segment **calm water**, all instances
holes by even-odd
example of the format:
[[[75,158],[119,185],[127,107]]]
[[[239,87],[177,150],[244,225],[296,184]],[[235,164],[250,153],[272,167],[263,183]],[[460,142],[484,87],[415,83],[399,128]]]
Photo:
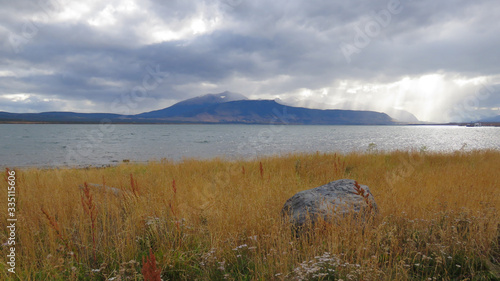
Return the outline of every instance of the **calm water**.
[[[220,156],[231,158],[248,158],[293,152],[336,152],[365,151],[369,149],[387,150],[406,149],[425,149],[429,151],[447,151],[479,149],[500,149],[500,128],[488,127],[471,128],[450,126],[318,126],[242,125],[60,125],[0,124],[0,166],[6,167],[31,166],[59,166],[106,165],[121,162],[125,159],[137,161],[159,160],[163,158],[178,160],[185,158],[209,158]]]

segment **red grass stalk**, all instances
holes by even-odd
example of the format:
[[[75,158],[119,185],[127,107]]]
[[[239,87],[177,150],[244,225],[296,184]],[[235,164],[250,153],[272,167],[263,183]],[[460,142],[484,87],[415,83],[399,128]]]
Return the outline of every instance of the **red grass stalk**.
[[[172,203],[171,199],[169,202],[169,207],[172,214],[174,218],[174,221],[178,235],[178,244],[179,246],[182,245],[181,235],[180,234],[181,232],[179,220],[177,216],[177,213],[173,204]],[[175,201],[175,198],[174,199]]]
[[[242,166],[242,174],[245,175],[245,168],[246,167]]]
[[[259,169],[261,177],[262,178],[263,178],[264,170],[263,171],[263,166],[262,162],[259,162]]]
[[[334,156],[334,169],[335,175],[341,175],[343,176],[345,172],[345,161],[344,159],[341,163],[340,158],[339,156],[338,159],[335,153]]]
[[[355,181],[354,187],[355,193],[356,194],[362,197],[369,208],[370,213],[371,212],[373,208],[373,206],[370,200],[369,199],[369,194]]]
[[[175,179],[173,179],[172,184],[172,189],[174,194],[173,195],[174,204],[177,203],[176,195],[177,193],[177,189]],[[175,206],[172,204],[172,200],[169,200],[169,207],[172,214],[176,220],[177,222],[177,215],[175,210]]]
[[[142,260],[143,264],[142,269],[141,271],[145,281],[161,281],[161,270],[157,268],[155,255],[153,253],[151,249],[149,249],[149,255],[145,261],[144,256]]]
[[[171,201],[169,201],[169,207],[172,214],[176,219],[176,213]]]
[[[56,233],[56,235],[61,241],[65,246],[68,251],[72,251],[72,247],[70,247],[68,240],[63,234],[57,222],[54,217],[51,217],[46,210],[42,207],[41,206],[41,210],[47,219],[50,226]],[[78,263],[78,258],[75,254],[74,256],[75,258]]]
[[[93,197],[91,193],[90,195],[90,189],[87,184],[86,181],[84,184],[83,193],[81,197],[82,206],[86,215],[90,218],[91,224],[91,231],[93,247],[93,254],[94,262],[96,262],[96,238],[95,240],[97,213],[97,208],[93,200]]]
[[[133,192],[133,193],[137,198],[139,194],[138,189],[138,184],[136,179],[135,181],[132,174],[130,174],[130,178],[131,188]]]

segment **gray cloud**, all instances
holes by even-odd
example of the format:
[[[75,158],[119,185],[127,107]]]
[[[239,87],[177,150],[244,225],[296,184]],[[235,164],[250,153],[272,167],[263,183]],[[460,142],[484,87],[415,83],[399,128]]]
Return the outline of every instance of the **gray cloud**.
[[[335,103],[349,99],[409,110],[422,119],[434,121],[450,121],[450,117],[444,114],[474,94],[482,84],[500,84],[499,25],[496,19],[500,9],[494,0],[468,1],[411,1],[407,0],[347,1],[251,1],[247,0],[165,1],[90,1],[82,3],[60,0],[45,0],[41,6],[31,1],[1,1],[0,22],[0,110],[19,112],[55,110],[75,110],[89,112],[110,111],[112,102],[141,84],[148,68],[157,67],[168,76],[131,110],[138,113],[165,107],[179,100],[210,92],[229,90],[258,98],[279,98]],[[498,114],[499,96],[498,91],[478,103],[475,109],[483,115]],[[347,60],[343,48],[346,44],[357,48]]]

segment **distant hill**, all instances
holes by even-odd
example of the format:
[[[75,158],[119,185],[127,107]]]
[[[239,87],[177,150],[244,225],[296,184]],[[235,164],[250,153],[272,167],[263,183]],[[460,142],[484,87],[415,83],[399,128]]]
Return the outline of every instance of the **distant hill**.
[[[249,100],[243,95],[227,92],[218,94],[209,94],[185,100],[163,109],[134,115],[123,116],[118,114],[100,113],[48,112],[40,113],[14,113],[0,112],[0,121],[7,122],[36,122],[59,123],[98,123],[105,119],[115,123],[229,123],[252,124],[268,124],[272,123],[293,124],[351,125],[380,125],[397,124],[388,114],[373,111],[318,109],[313,109],[283,105],[272,100]]]
[[[314,109],[333,109],[331,108],[348,110],[367,111],[373,111],[382,112],[387,114],[397,121],[403,123],[410,123],[414,124],[421,123],[413,114],[405,110],[401,110],[390,107],[387,107],[383,109],[376,110],[373,105],[357,102],[355,103],[348,101],[337,103],[334,105],[325,103],[321,103],[315,102],[311,100],[303,100],[299,101],[291,99],[285,102],[278,100],[277,101],[284,104],[291,106],[296,106],[309,108]]]
[[[478,122],[500,122],[500,115],[498,115],[496,116],[483,119],[482,119]]]
[[[121,115],[116,114],[102,113],[86,113],[64,112],[54,112],[32,113],[16,113],[0,112],[0,121],[9,122],[30,122],[53,123],[100,123],[103,119],[116,120],[116,121],[120,120]]]

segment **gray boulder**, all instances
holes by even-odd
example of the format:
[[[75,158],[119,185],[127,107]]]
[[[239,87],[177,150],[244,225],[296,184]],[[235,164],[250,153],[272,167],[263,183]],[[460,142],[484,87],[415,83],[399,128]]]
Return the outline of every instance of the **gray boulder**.
[[[378,212],[378,208],[368,186],[364,185],[358,185],[354,180],[348,179],[343,179],[334,181],[319,187],[299,192],[286,201],[282,209],[282,216],[290,221],[295,228],[300,228],[306,225],[308,218],[313,225],[319,218],[330,222],[336,218],[351,215],[355,217],[364,219],[367,214]]]

